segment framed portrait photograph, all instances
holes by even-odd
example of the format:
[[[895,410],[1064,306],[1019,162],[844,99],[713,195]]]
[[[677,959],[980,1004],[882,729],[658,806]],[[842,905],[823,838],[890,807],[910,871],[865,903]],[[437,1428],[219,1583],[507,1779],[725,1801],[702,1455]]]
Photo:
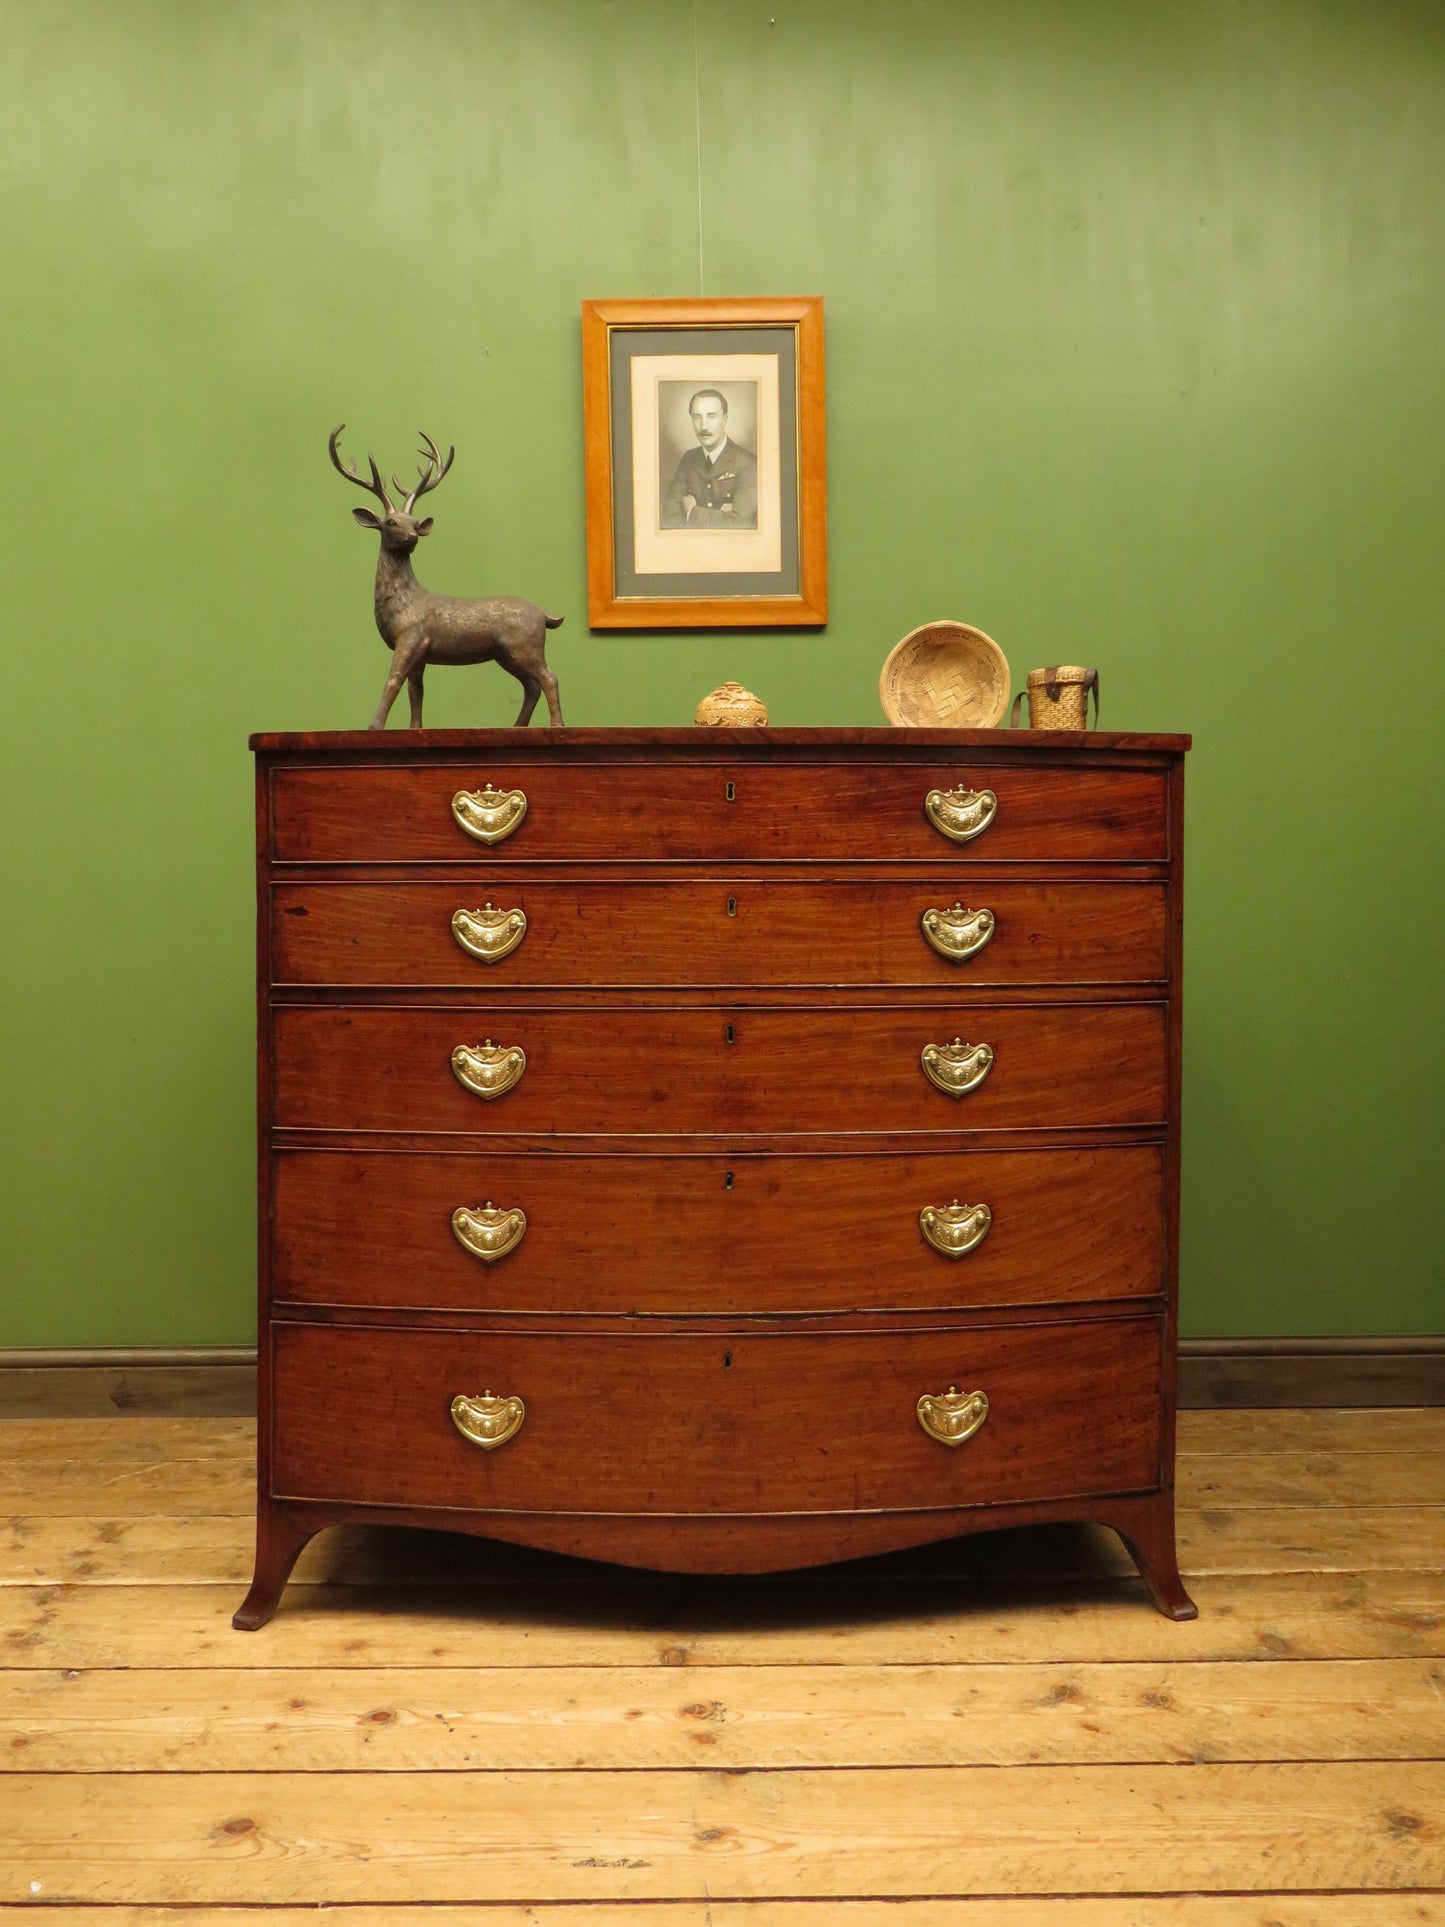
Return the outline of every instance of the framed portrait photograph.
[[[584,301],[582,314],[589,625],[594,628],[823,626],[827,618],[823,305],[820,297]]]

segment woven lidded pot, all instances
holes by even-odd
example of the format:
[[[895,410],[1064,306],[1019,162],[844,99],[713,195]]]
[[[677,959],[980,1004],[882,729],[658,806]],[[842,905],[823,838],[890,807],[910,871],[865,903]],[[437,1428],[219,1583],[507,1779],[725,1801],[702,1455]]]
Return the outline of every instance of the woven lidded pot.
[[[706,726],[767,726],[768,718],[766,707],[754,694],[736,682],[728,682],[712,691],[699,702],[694,715],[695,724]]]
[[[1094,697],[1095,727],[1098,723],[1099,679],[1097,670],[1075,665],[1058,665],[1029,671],[1026,679],[1031,728],[1039,730],[1083,730],[1087,728],[1087,701],[1091,689]],[[1018,708],[1026,692],[1021,692],[1014,702],[1013,722],[1017,724]]]

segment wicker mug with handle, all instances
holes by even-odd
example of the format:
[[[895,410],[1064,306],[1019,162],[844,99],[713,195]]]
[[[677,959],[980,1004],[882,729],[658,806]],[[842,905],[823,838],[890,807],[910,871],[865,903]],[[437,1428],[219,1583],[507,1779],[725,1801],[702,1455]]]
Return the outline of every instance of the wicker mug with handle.
[[[1028,671],[1026,690],[1015,695],[1011,716],[1011,727],[1018,727],[1019,707],[1027,696],[1029,704],[1029,728],[1041,730],[1083,730],[1087,728],[1088,693],[1092,690],[1094,702],[1094,728],[1099,724],[1099,672],[1095,669],[1066,664]]]

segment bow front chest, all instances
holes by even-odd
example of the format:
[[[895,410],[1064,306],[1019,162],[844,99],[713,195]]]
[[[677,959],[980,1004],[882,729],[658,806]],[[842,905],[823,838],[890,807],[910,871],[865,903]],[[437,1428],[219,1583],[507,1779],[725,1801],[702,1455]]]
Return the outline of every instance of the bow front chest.
[[[264,1624],[306,1539],[339,1520],[440,1526],[630,1564],[693,1572],[755,1572],[836,1561],[1003,1524],[1089,1519],[1120,1531],[1161,1611],[1192,1615],[1174,1560],[1173,1483],[1183,737],[696,728],[257,736],[261,1422],[256,1577],[236,1625]]]

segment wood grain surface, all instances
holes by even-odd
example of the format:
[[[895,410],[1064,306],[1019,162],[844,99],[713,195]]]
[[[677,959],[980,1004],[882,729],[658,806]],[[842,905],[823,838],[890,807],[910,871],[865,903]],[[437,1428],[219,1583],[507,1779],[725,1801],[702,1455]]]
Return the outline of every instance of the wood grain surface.
[[[871,726],[789,726],[741,730],[727,740],[726,753],[764,765],[774,759],[833,763],[840,748],[861,760],[891,766],[940,755],[952,759],[966,754],[982,763],[1057,767],[1165,765],[1189,751],[1193,738],[1187,733],[1096,731],[1018,731],[1007,727],[983,730]],[[538,725],[520,736],[515,728],[462,729],[253,732],[247,742],[253,752],[322,761],[332,766],[417,764],[423,757],[472,765],[477,757],[593,753],[621,763],[654,761],[659,750],[687,760],[714,761],[720,752],[717,732],[698,726],[567,727],[558,731]]]
[[[1400,1893],[1364,1892],[1295,1895],[1278,1893],[1097,1898],[985,1897],[872,1901],[828,1900],[649,1902],[645,1917],[646,1927],[1443,1927],[1445,1899],[1415,1890]],[[316,1927],[316,1907],[61,1907],[47,1908],[46,1927],[215,1927]],[[424,1918],[430,1927],[639,1927],[637,1910],[632,1904],[585,1903],[490,1905],[484,1910],[428,1904]],[[345,1927],[392,1927],[417,1917],[403,1909],[359,1905],[346,1907]],[[0,1923],[34,1922],[34,1910],[0,1906]]]
[[[902,779],[847,760],[806,767],[729,753],[725,738],[706,760],[621,766],[590,761],[583,755],[547,758],[510,746],[470,767],[359,765],[342,770],[280,767],[271,779],[272,855],[281,863],[512,862],[780,860],[948,861],[964,872],[974,860],[1160,862],[1168,855],[1166,788],[1161,772],[1074,767],[1063,775],[1037,767],[979,763],[965,755],[910,763]],[[518,828],[497,845],[481,846],[460,827],[452,811],[453,797],[488,786],[504,792],[522,789],[528,808]],[[961,786],[993,790],[998,806],[986,828],[969,843],[954,844],[928,821],[925,797]]]
[[[1443,1927],[1445,1900],[1416,1890],[1399,1893],[1369,1892],[1294,1895],[1278,1893],[1097,1898],[986,1897],[873,1901],[829,1900],[650,1902],[645,1917],[647,1927]],[[316,1927],[316,1907],[61,1907],[47,1908],[46,1927],[225,1927]],[[424,1917],[430,1927],[594,1927],[637,1927],[637,1910],[631,1904],[587,1903],[488,1905],[483,1915],[475,1909],[428,1904]],[[345,1927],[393,1927],[415,1916],[394,1908],[359,1905],[346,1907]],[[34,1910],[0,1906],[0,1923],[34,1922]]]
[[[1191,1571],[1238,1576],[1278,1573],[1343,1577],[1363,1573],[1445,1573],[1445,1506],[1191,1510],[1178,1515],[1179,1555]],[[102,1512],[56,1519],[17,1515],[0,1526],[0,1585],[67,1585],[84,1582],[150,1585],[186,1581],[239,1584],[251,1570],[251,1517],[114,1517]],[[463,1594],[489,1577],[510,1549],[496,1542],[511,1535],[508,1515],[493,1518],[494,1539],[394,1529],[392,1523],[338,1525],[322,1532],[305,1549],[296,1568],[298,1580],[351,1586],[454,1587]],[[921,1574],[951,1572],[965,1593],[991,1580],[1078,1580],[1127,1577],[1134,1567],[1114,1533],[1104,1526],[1059,1526],[986,1531],[979,1537],[945,1541],[907,1570],[912,1584]],[[756,1514],[777,1552],[773,1566],[805,1565],[814,1539],[847,1537],[846,1518]],[[861,1515],[853,1558],[868,1552],[866,1525],[899,1523],[895,1544],[917,1544],[932,1532],[962,1532],[991,1524],[986,1513],[940,1515],[916,1514]],[[556,1522],[559,1539],[569,1523],[598,1543],[614,1528],[614,1559],[628,1559],[627,1534],[649,1526],[647,1515],[573,1515]],[[666,1514],[652,1521],[658,1535],[689,1522]],[[527,1514],[517,1529],[547,1532],[547,1519]],[[1437,1577],[1428,1610],[1440,1614],[1445,1583]],[[726,1558],[727,1520],[716,1534],[719,1559]]]
[[[24,1900],[34,1879],[67,1898],[107,1902],[468,1901],[803,1896],[987,1894],[1024,1890],[1087,1894],[1278,1888],[1437,1888],[1445,1884],[1445,1777],[1434,1763],[1376,1762],[1016,1767],[731,1771],[401,1773],[10,1774],[0,1815],[0,1900]]]
[[[1445,1453],[1445,1408],[1279,1410],[1281,1409],[1189,1410],[1178,1415],[1178,1449],[1182,1474],[1197,1460],[1226,1456],[1251,1467],[1234,1496],[1251,1491],[1278,1466],[1296,1464],[1325,1453],[1339,1466],[1341,1483],[1324,1502],[1335,1505],[1354,1496],[1356,1479],[1367,1475],[1361,1457],[1394,1459],[1397,1467],[1385,1477],[1407,1479],[1415,1461]],[[247,1463],[255,1445],[255,1416],[185,1417],[127,1414],[122,1426],[114,1414],[102,1417],[15,1419],[0,1424],[0,1477],[29,1482],[54,1467],[77,1479],[88,1477],[90,1467],[176,1468],[196,1462]]]
[[[400,1666],[189,1670],[164,1682],[127,1670],[31,1670],[0,1674],[0,1765],[32,1772],[383,1771],[726,1769],[817,1767],[1238,1762],[1324,1759],[1431,1760],[1438,1754],[1445,1661],[1341,1660],[1287,1668],[1252,1661],[978,1665],[966,1668],[845,1664],[826,1667],[580,1667],[514,1670]]]
[[[528,1336],[290,1325],[275,1327],[274,1495],[488,1511],[772,1513],[944,1507],[1147,1490],[1158,1483],[1159,1326],[1154,1318],[1046,1327],[854,1336],[734,1338]],[[448,1415],[452,1398],[485,1392],[524,1398],[527,1417],[518,1435],[500,1449],[483,1453],[460,1436]],[[988,1420],[960,1449],[928,1438],[915,1413],[919,1396],[953,1388],[988,1393]],[[1108,1386],[1108,1424],[1100,1422],[1100,1387]]]
[[[60,1583],[0,1583],[0,1656],[8,1668],[244,1669],[286,1667],[807,1667],[852,1664],[951,1666],[1006,1663],[1242,1661],[1261,1665],[1341,1659],[1445,1658],[1445,1616],[1439,1572],[1210,1573],[1188,1566],[1201,1615],[1187,1630],[1141,1610],[1142,1589],[1118,1553],[1111,1574],[1104,1546],[1088,1548],[1086,1575],[1038,1565],[1032,1573],[1014,1571],[998,1536],[974,1541],[984,1555],[971,1573],[919,1573],[902,1554],[848,1571],[746,1580],[650,1575],[536,1554],[523,1566],[519,1547],[446,1540],[450,1568],[467,1573],[461,1587],[436,1566],[414,1575],[410,1560],[429,1553],[431,1537],[357,1528],[343,1561],[335,1556],[336,1532],[314,1542],[313,1574],[292,1584],[263,1638],[237,1639],[230,1617],[249,1570],[249,1519],[225,1526],[229,1554],[223,1571],[208,1533],[188,1576],[178,1552],[196,1522],[149,1534],[150,1563],[130,1562],[135,1584],[98,1571]],[[373,1543],[369,1560],[354,1555],[361,1532]]]
[[[819,1010],[673,1007],[576,1010],[514,1003],[492,1012],[469,1007],[281,1005],[274,1010],[273,1121],[278,1129],[506,1133],[871,1133],[1163,1125],[1166,1107],[1165,1011],[1160,1004],[1008,1005],[962,997],[951,1010],[930,1006]],[[483,1100],[462,1086],[451,1068],[452,1051],[486,1041],[524,1050],[527,1069],[510,1092]],[[920,1058],[928,1045],[947,1047],[957,1038],[991,1048],[993,1061],[981,1085],[957,1098],[927,1078]]]
[[[1161,1151],[1152,1145],[1051,1151],[922,1152],[879,1157],[616,1156],[599,1151],[526,1155],[475,1143],[462,1154],[295,1150],[275,1156],[272,1284],[275,1298],[300,1303],[565,1312],[738,1313],[1003,1306],[1142,1298],[1162,1292]],[[490,1202],[526,1213],[526,1234],[512,1253],[489,1265],[469,1254],[452,1233],[452,1213]],[[918,1214],[957,1200],[989,1206],[993,1221],[981,1245],[955,1260],[925,1241]]]
[[[102,1511],[114,1518],[157,1514],[249,1514],[254,1498],[254,1421],[234,1421],[234,1433],[218,1440],[210,1450],[170,1454],[157,1436],[138,1442],[133,1456],[74,1457],[44,1445],[45,1429],[31,1429],[37,1458],[23,1466],[0,1456],[0,1513],[36,1517],[95,1516]],[[1349,1507],[1353,1509],[1416,1508],[1432,1494],[1445,1491],[1445,1449],[1426,1447],[1407,1457],[1398,1453],[1276,1449],[1269,1453],[1215,1454],[1185,1450],[1177,1463],[1177,1494],[1182,1513],[1206,1507],[1239,1510]],[[83,1427],[92,1421],[39,1421],[40,1427],[63,1423]],[[3,1437],[27,1424],[16,1420],[6,1425]],[[161,1420],[148,1423],[165,1429],[180,1422]],[[138,1430],[148,1422],[132,1420],[124,1430]]]
[[[774,879],[636,877],[603,882],[594,870],[565,880],[522,874],[499,877],[475,866],[439,881],[277,881],[272,888],[272,981],[299,986],[688,986],[851,985],[972,987],[1017,984],[1158,984],[1167,976],[1163,885],[1146,882],[1021,883],[990,877],[967,886],[940,863],[924,881],[901,882],[870,876],[843,883],[824,873]],[[490,901],[498,910],[523,910],[529,922],[520,945],[496,962],[483,962],[461,949],[450,928],[454,911],[484,909]],[[929,908],[945,911],[962,899],[966,908],[994,911],[995,935],[978,954],[959,962],[941,957],[924,938],[919,920]]]

